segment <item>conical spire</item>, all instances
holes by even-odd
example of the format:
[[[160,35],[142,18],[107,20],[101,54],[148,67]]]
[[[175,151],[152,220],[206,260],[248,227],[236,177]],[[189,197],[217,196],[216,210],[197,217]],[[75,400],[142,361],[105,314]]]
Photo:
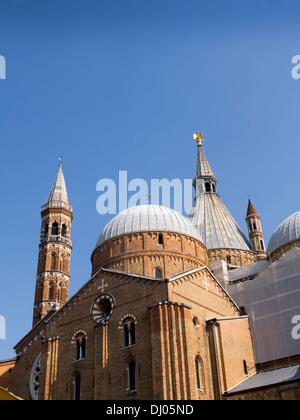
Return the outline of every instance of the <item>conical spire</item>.
[[[62,162],[60,157],[60,163],[58,172],[48,199],[47,204],[51,202],[60,202],[69,203],[68,198],[67,192],[66,185],[62,169]]]
[[[215,178],[215,176],[212,170],[206,157],[202,147],[202,143],[204,140],[201,132],[196,134],[194,134],[194,138],[197,142],[198,146],[197,165],[196,166],[195,179],[203,177],[211,177]]]
[[[203,140],[202,133],[194,134],[194,138],[197,142],[198,146],[197,164],[196,168],[194,184],[196,192],[195,202],[192,211],[190,215],[190,219],[199,232],[203,239],[206,246],[209,250],[216,249],[232,249],[250,251],[250,245],[247,239],[224,204],[218,194],[216,186],[217,180],[210,166],[203,150],[202,144]]]
[[[258,215],[258,214],[250,200],[249,198],[247,213],[246,217],[250,216],[251,215]]]

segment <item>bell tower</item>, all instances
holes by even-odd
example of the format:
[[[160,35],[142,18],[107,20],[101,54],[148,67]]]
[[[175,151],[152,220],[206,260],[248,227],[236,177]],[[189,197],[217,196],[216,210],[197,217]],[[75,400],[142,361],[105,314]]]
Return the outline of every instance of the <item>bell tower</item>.
[[[257,253],[257,259],[258,261],[266,258],[266,253],[263,234],[260,219],[260,217],[249,199],[247,212],[246,219],[245,218],[248,228],[249,238],[251,245],[251,249]]]
[[[41,209],[41,232],[39,248],[39,255],[33,317],[33,327],[52,309],[59,309],[68,299],[70,275],[70,263],[72,247],[71,236],[71,226],[73,218],[73,209],[69,204],[66,186],[62,168],[61,158],[58,172],[47,202]]]

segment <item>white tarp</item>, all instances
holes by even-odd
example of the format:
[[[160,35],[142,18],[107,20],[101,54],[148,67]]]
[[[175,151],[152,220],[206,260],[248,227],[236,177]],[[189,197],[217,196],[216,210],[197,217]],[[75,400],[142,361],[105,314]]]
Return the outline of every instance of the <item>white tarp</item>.
[[[285,358],[300,354],[300,336],[293,334],[296,325],[291,322],[300,316],[300,248],[293,248],[277,261],[271,264],[265,261],[246,267],[227,272],[226,265],[213,263],[212,268],[217,278],[237,304],[244,307],[250,318],[251,328],[253,338],[256,364],[278,359]]]

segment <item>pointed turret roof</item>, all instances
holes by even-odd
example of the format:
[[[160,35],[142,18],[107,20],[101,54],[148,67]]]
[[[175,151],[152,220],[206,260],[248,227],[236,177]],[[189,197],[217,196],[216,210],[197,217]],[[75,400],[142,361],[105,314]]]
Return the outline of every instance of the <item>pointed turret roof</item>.
[[[250,216],[251,215],[257,215],[258,217],[258,214],[250,200],[249,198],[249,200],[247,212],[246,218]]]
[[[65,180],[64,177],[62,169],[62,163],[60,158],[60,163],[58,172],[48,199],[47,204],[53,202],[61,202],[69,204],[68,197]]]
[[[196,196],[193,208],[190,215],[190,219],[197,229],[203,239],[205,244],[208,249],[226,248],[235,249],[250,250],[250,245],[246,237],[218,195],[216,187],[217,179],[212,171],[204,152],[202,145],[203,138],[201,133],[194,136],[198,144],[198,153],[194,184],[196,191]]]
[[[202,177],[210,177],[215,178],[214,174],[204,153],[202,146],[202,144],[204,141],[202,133],[198,133],[193,135],[195,140],[196,140],[198,147],[197,164],[196,166],[195,179]]]
[[[204,153],[202,145],[198,145],[197,165],[196,166],[195,178],[199,178],[203,176],[216,178],[215,177],[215,176]]]

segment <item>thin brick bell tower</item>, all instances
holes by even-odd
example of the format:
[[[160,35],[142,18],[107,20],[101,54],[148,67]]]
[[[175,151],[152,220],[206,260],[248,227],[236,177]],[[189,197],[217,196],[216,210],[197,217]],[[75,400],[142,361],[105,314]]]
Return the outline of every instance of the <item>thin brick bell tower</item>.
[[[251,249],[257,253],[257,259],[258,261],[266,258],[266,253],[263,233],[261,225],[260,217],[249,199],[248,204],[247,214],[245,219],[248,227],[249,238],[251,245]]]
[[[62,168],[62,162],[60,157],[60,163],[58,172],[47,202],[41,209],[41,232],[39,248],[39,255],[33,316],[33,326],[35,326],[47,313],[53,309],[59,309],[68,299],[70,275],[70,264],[72,247],[71,236],[71,226],[73,218],[73,209],[69,204],[66,186]]]

